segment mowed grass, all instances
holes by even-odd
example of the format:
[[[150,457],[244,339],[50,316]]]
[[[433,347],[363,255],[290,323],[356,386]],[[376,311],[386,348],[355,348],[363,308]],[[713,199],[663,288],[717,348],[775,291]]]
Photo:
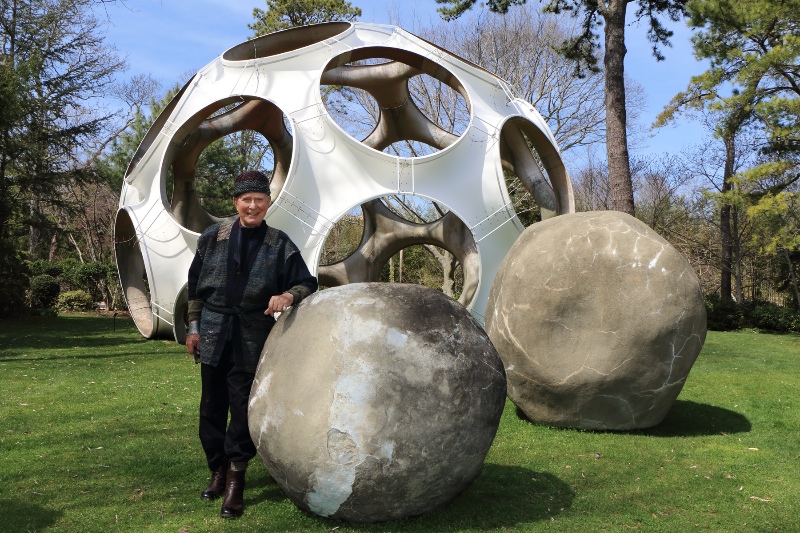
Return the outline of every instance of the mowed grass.
[[[514,406],[508,403],[495,441],[481,473],[472,486],[446,508],[425,516],[382,524],[356,525],[325,519],[300,511],[284,496],[256,457],[249,470],[245,516],[231,523],[218,518],[219,502],[203,502],[198,496],[208,477],[196,432],[199,369],[175,342],[142,340],[129,319],[71,316],[0,322],[0,531],[138,531],[202,532],[207,531],[560,531],[797,531],[800,504],[800,337],[745,333],[710,333],[705,347],[672,411],[661,425],[650,430],[620,433],[574,431],[537,426],[518,418]]]

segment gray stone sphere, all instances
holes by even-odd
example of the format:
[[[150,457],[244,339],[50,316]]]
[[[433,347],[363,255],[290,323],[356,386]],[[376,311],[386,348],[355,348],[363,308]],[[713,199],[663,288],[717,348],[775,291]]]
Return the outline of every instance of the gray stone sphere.
[[[641,221],[621,212],[586,212],[559,216],[528,227],[508,252],[491,287],[486,316],[486,330],[505,364],[510,398],[532,422],[562,427],[622,430],[651,427],[662,421],[680,392],[706,338],[706,313],[697,279],[689,262],[672,246]]]
[[[466,488],[478,474],[497,431],[507,392],[503,365],[487,335],[462,305],[437,291],[417,285],[373,283],[359,283],[328,289],[311,296],[279,318],[265,344],[250,396],[249,421],[251,435],[269,474],[298,507],[323,516],[355,522],[376,522],[423,514],[444,506]]]

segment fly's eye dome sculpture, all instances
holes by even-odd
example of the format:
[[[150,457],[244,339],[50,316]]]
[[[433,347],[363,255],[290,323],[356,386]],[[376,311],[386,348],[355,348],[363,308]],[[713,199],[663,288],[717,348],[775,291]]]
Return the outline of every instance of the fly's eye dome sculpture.
[[[512,174],[534,198],[543,218],[574,211],[572,189],[552,134],[538,112],[529,103],[514,97],[506,83],[479,67],[395,26],[335,22],[281,31],[234,46],[197,73],[160,114],[132,160],[121,191],[115,238],[118,266],[124,295],[139,331],[146,337],[170,336],[181,342],[185,339],[186,275],[201,231],[227,213],[209,208],[214,200],[222,204],[229,199],[209,199],[197,166],[210,144],[228,135],[253,134],[265,147],[261,167],[272,175],[273,204],[266,215],[267,223],[285,231],[299,247],[308,265],[325,286],[377,280],[384,265],[400,249],[419,244],[435,245],[455,255],[464,273],[461,300],[481,323],[491,283],[504,256],[523,229],[505,183]],[[363,238],[357,248],[339,260],[319,267],[326,241],[338,221],[351,218],[360,205]],[[407,220],[388,206],[395,197],[435,205],[442,215],[423,221]],[[235,173],[212,177],[232,183]]]

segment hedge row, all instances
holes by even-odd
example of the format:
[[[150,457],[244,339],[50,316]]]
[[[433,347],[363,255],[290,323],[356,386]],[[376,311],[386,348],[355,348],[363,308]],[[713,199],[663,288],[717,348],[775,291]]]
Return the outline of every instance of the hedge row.
[[[793,332],[800,333],[800,311],[767,302],[745,302],[740,304],[732,300],[723,300],[717,295],[709,295],[704,298],[706,306],[708,321],[708,330],[727,331],[745,328],[755,328],[767,331],[778,332]]]
[[[92,309],[96,302],[105,300],[107,292],[103,289],[111,289],[117,286],[117,273],[115,265],[96,262],[82,263],[74,259],[67,259],[62,261],[54,262],[40,260],[26,264],[26,274],[30,274],[29,283],[18,279],[18,284],[25,283],[26,287],[17,287],[17,289],[27,293],[27,304],[34,310],[56,309],[60,311],[76,311]]]

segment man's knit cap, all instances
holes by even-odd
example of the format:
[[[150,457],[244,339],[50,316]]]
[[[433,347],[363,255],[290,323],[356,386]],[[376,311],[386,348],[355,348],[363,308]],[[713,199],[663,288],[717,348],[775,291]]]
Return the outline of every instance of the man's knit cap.
[[[270,194],[269,178],[263,172],[250,170],[240,173],[235,179],[232,197],[237,197],[247,192],[257,192]]]

